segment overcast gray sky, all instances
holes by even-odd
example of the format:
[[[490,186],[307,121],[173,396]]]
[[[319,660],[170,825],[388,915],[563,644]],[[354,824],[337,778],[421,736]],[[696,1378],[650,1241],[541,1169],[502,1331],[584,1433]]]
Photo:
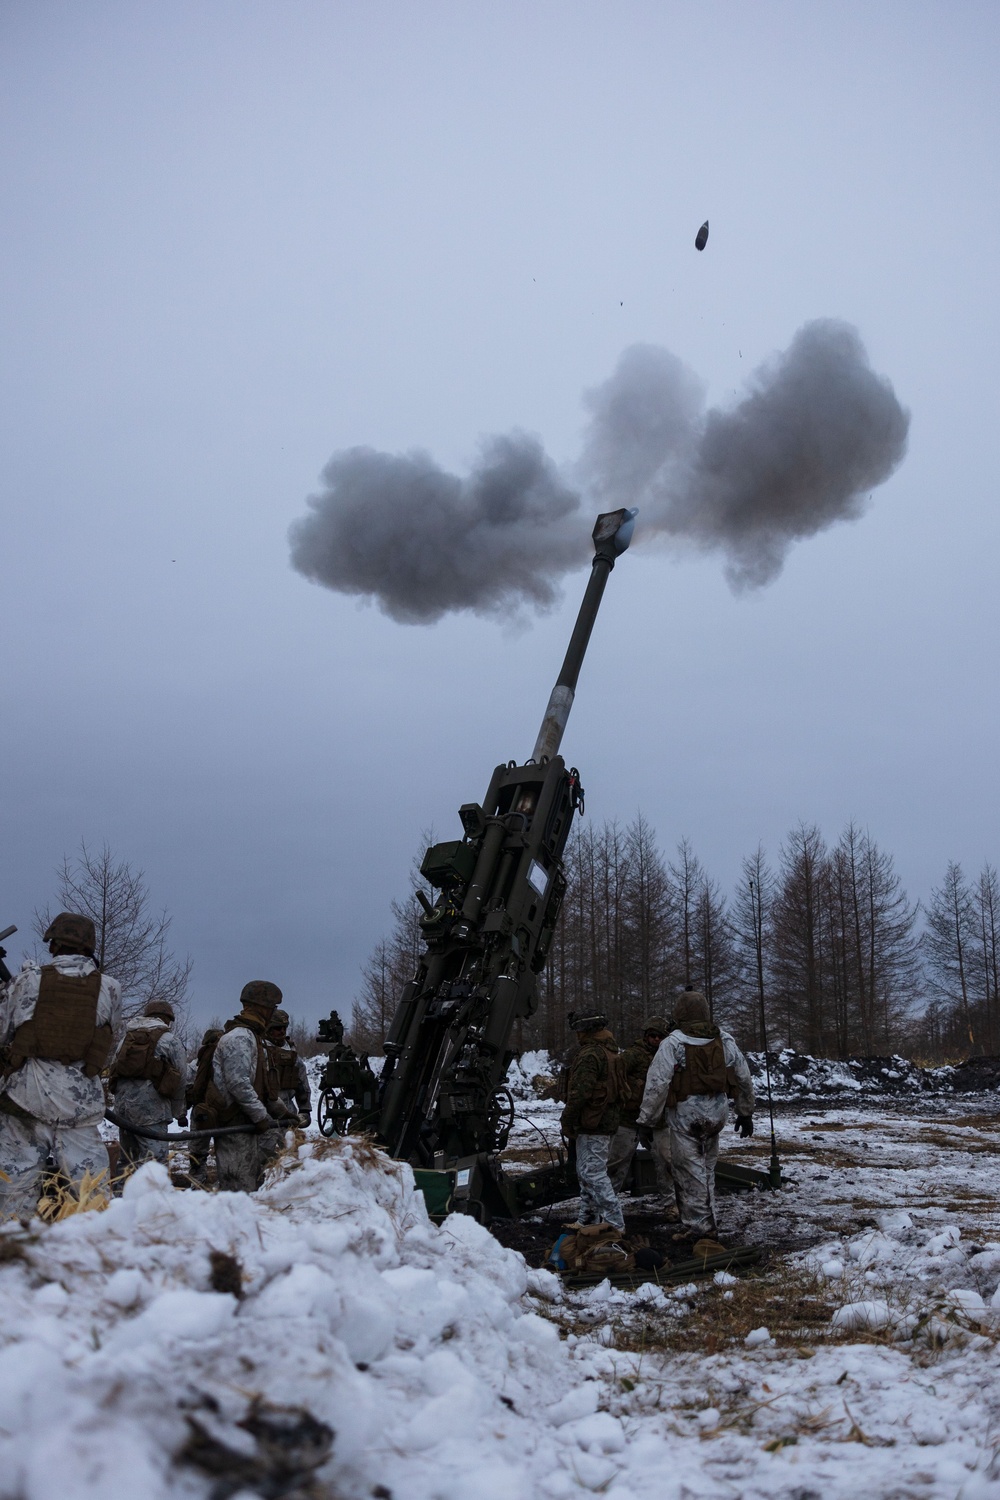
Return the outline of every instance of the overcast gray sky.
[[[102,840],[146,871],[154,897],[173,913],[175,947],[192,955],[197,1013],[227,1013],[247,977],[273,977],[307,1018],[348,1004],[424,829],[457,837],[457,806],[482,797],[495,763],[528,755],[586,578],[571,572],[556,610],[508,624],[457,613],[433,625],[399,625],[368,605],[310,584],[289,567],[287,533],[333,452],[359,443],[396,453],[419,449],[465,473],[485,433],[534,432],[559,465],[578,457],[585,415],[581,399],[636,341],[668,346],[701,376],[714,403],[734,402],[748,374],[813,318],[851,322],[912,416],[908,457],[861,518],[798,544],[770,588],[734,597],[717,558],[676,556],[641,537],[611,579],[563,749],[582,772],[592,819],[646,814],[668,851],[684,835],[726,890],[759,839],[772,854],[797,820],[817,821],[830,840],[854,817],[893,855],[911,897],[927,897],[948,861],[1000,860],[996,692],[998,228],[996,66],[1000,12],[994,4],[594,3],[68,3],[0,3],[0,340],[3,473],[1,927],[51,900],[62,853]],[[706,216],[712,231],[703,255],[692,242]]]

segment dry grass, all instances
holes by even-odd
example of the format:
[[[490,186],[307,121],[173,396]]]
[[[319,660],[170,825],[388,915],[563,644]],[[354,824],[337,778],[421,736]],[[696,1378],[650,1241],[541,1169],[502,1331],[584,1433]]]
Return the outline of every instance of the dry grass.
[[[78,1184],[58,1178],[51,1179],[38,1205],[38,1217],[44,1222],[50,1224],[60,1222],[78,1213],[100,1211],[107,1209],[110,1199],[110,1186],[107,1170],[94,1174],[87,1170]]]
[[[803,1358],[811,1357],[811,1344],[830,1335],[830,1318],[840,1299],[813,1271],[776,1262],[739,1278],[734,1286],[704,1286],[682,1317],[673,1317],[669,1311],[648,1305],[640,1311],[638,1305],[613,1323],[613,1347],[628,1352],[713,1354],[742,1343],[751,1330],[766,1324],[777,1345],[794,1350]],[[592,1332],[594,1323],[583,1314],[577,1319],[571,1308],[557,1315],[566,1332]]]

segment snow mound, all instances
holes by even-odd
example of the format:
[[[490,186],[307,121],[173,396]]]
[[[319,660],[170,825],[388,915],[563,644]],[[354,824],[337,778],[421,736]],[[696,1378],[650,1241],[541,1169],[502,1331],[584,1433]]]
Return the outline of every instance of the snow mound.
[[[261,1446],[251,1433],[263,1418],[304,1423],[312,1434],[332,1431],[332,1451],[316,1476],[331,1492],[370,1495],[378,1483],[415,1500],[475,1493],[478,1500],[504,1500],[528,1490],[518,1454],[537,1449],[566,1417],[547,1411],[565,1391],[568,1354],[554,1327],[521,1304],[527,1283],[525,1264],[470,1218],[453,1216],[440,1228],[430,1222],[410,1170],[359,1142],[306,1142],[286,1157],[257,1196],[176,1191],[161,1165],[146,1165],[104,1213],[81,1214],[48,1229],[0,1231],[0,1458],[4,1494],[37,1497],[64,1494],[78,1500],[163,1500],[209,1494],[206,1452],[229,1454],[251,1493]],[[212,1254],[233,1266],[243,1294],[213,1290]],[[517,1409],[534,1413],[507,1458],[498,1453],[498,1435],[526,1426]],[[613,1436],[599,1424],[586,1434],[586,1445],[608,1451]]]

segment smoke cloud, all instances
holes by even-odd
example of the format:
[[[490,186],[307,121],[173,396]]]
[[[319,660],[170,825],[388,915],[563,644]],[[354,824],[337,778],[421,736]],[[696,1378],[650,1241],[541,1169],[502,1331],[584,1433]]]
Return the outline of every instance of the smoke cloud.
[[[703,384],[666,349],[641,344],[626,350],[611,378],[584,398],[590,417],[570,488],[533,437],[518,433],[487,440],[474,470],[464,478],[445,472],[423,453],[397,456],[358,447],[333,456],[322,473],[323,489],[308,500],[310,511],[290,528],[292,564],[308,578],[340,591],[372,597],[395,620],[428,623],[455,609],[505,615],[525,605],[544,610],[557,600],[561,575],[588,560],[592,510],[640,505],[639,542],[653,537],[721,553],[729,583],[736,589],[762,586],[777,577],[792,543],[862,514],[870,491],[889,477],[905,455],[909,418],[887,380],[873,371],[857,331],[844,323],[825,320],[804,325],[787,349],[754,372],[745,397],[731,408],[706,409]]]

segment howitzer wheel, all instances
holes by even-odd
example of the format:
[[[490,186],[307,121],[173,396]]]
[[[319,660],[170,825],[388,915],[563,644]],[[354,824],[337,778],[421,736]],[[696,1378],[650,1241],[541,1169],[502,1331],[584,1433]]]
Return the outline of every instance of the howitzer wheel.
[[[489,1125],[492,1142],[492,1149],[502,1151],[506,1147],[510,1133],[514,1123],[515,1109],[513,1097],[507,1088],[500,1088],[494,1094],[490,1102]]]
[[[323,1136],[346,1135],[349,1129],[351,1109],[351,1103],[341,1091],[331,1090],[321,1094],[318,1102],[317,1117],[318,1128]]]

